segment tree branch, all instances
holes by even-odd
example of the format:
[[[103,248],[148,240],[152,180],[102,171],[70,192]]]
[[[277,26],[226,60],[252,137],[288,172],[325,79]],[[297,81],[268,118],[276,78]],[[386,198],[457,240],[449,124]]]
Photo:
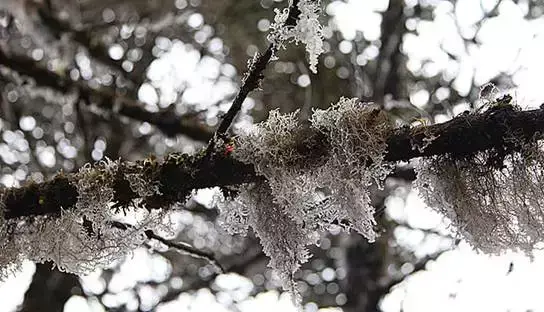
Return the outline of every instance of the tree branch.
[[[192,257],[205,260],[215,267],[218,271],[218,272],[222,274],[227,272],[214,257],[213,255],[206,252],[200,250],[194,247],[187,243],[181,242],[177,243],[166,239],[156,234],[150,230],[146,230],[145,235],[150,239],[154,239],[165,245],[170,248],[176,249],[182,253],[190,255]]]
[[[243,80],[243,83],[231,106],[223,118],[214,135],[211,139],[206,150],[206,155],[209,156],[215,146],[215,142],[216,138],[224,137],[236,116],[241,109],[244,101],[250,92],[259,87],[261,81],[264,77],[263,73],[271,59],[274,56],[278,49],[274,43],[271,43],[263,54],[256,55],[258,56],[250,62],[249,71]],[[289,8],[289,14],[285,23],[285,26],[294,26],[300,13],[298,6],[299,0],[293,0],[293,1]]]
[[[539,138],[544,129],[544,109],[525,111],[518,111],[510,106],[492,108],[481,114],[464,114],[444,123],[430,126],[413,128],[405,127],[395,130],[387,140],[387,152],[384,159],[391,162],[408,160],[416,157],[448,154],[459,157],[480,151],[492,149],[505,153],[515,150],[516,146],[504,138],[515,136],[521,142]],[[158,182],[160,194],[144,198],[147,207],[151,209],[168,207],[172,203],[185,200],[193,189],[233,185],[257,181],[264,178],[257,176],[252,165],[244,164],[223,153],[214,153],[206,164],[202,166],[203,153],[193,156],[174,153],[167,156],[163,162],[150,159],[133,162],[121,162],[114,178],[110,183],[115,195],[113,200],[117,209],[127,207],[140,196],[132,191],[124,174],[136,173],[145,174],[148,183]],[[23,187],[6,189],[3,194],[5,219],[10,219],[27,216],[50,215],[59,215],[62,210],[73,209],[78,197],[76,185],[78,178],[77,174],[61,174],[51,180],[43,183],[31,183]],[[307,156],[307,162],[315,161],[327,155],[328,143],[322,134],[309,130],[308,135],[311,139],[305,139],[300,145],[301,153]],[[93,169],[99,172],[100,164]],[[430,138],[436,139],[426,142]]]
[[[83,98],[89,99],[97,104],[100,108],[118,113],[129,118],[155,125],[160,130],[168,136],[174,136],[178,134],[183,134],[193,139],[201,141],[206,141],[210,138],[212,133],[208,128],[193,117],[189,117],[177,116],[168,110],[156,112],[150,112],[145,109],[145,103],[125,97],[105,89],[93,89],[83,81],[73,81],[66,77],[41,67],[35,62],[29,58],[14,54],[8,55],[0,49],[0,64],[24,76],[27,76],[35,80],[38,85],[48,87],[63,93],[73,90],[77,90]]]

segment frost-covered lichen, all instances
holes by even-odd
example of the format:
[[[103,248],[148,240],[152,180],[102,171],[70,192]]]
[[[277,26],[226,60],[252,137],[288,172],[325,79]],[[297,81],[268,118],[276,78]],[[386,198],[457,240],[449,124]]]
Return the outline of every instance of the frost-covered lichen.
[[[322,27],[318,19],[321,11],[320,4],[320,0],[300,0],[297,5],[299,12],[298,18],[295,25],[286,25],[289,15],[289,9],[285,9],[281,11],[276,8],[274,22],[271,26],[271,32],[268,37],[269,41],[275,44],[278,48],[283,47],[284,42],[294,42],[297,44],[300,42],[306,46],[311,71],[317,73],[318,56],[324,51],[323,46],[323,38]]]
[[[311,119],[312,126],[324,134],[331,145],[330,155],[319,173],[319,180],[323,187],[329,188],[332,192],[331,197],[334,205],[338,207],[341,217],[349,220],[352,227],[372,241],[376,238],[372,225],[374,224],[373,209],[369,204],[370,200],[368,188],[373,182],[380,184],[392,168],[383,161],[387,145],[386,140],[391,130],[391,125],[385,112],[369,104],[364,104],[355,99],[342,98],[339,102],[327,110],[315,111]]]
[[[530,255],[537,243],[544,242],[544,153],[540,142],[522,145],[521,151],[506,155],[502,168],[497,166],[495,153],[487,151],[464,159],[455,159],[450,156],[436,156],[419,162],[417,166],[418,178],[416,184],[418,191],[429,206],[444,214],[453,224],[461,236],[477,249],[487,253],[498,254],[508,250],[521,250]]]
[[[283,278],[289,278],[287,272],[295,272],[306,257],[306,245],[313,241],[300,237],[316,237],[319,232],[338,225],[343,226],[346,230],[355,229],[372,242],[375,238],[373,209],[370,205],[369,186],[374,182],[382,180],[390,170],[390,166],[383,161],[386,147],[386,140],[391,130],[391,125],[384,112],[371,105],[361,103],[356,99],[343,98],[328,109],[315,111],[311,119],[309,129],[300,125],[296,113],[282,115],[276,111],[272,111],[267,121],[256,125],[236,138],[233,156],[243,162],[253,164],[257,173],[267,178],[262,186],[243,186],[234,200],[221,206],[222,223],[230,233],[243,233],[251,226],[257,233],[271,257],[271,266],[277,270]],[[277,220],[281,220],[284,230],[273,235],[262,232],[271,230]],[[313,153],[304,153],[307,148],[327,150],[320,156],[308,159]],[[304,141],[313,135],[317,141]],[[284,284],[293,286],[293,281],[289,279]]]
[[[2,253],[0,255],[0,279],[17,270],[24,259],[40,262],[52,261],[61,270],[77,274],[85,274],[97,268],[107,266],[116,260],[121,259],[146,240],[144,231],[148,229],[168,230],[169,226],[162,211],[158,210],[148,211],[144,209],[125,211],[121,214],[112,209],[114,194],[112,183],[119,167],[119,162],[106,160],[93,168],[89,165],[82,167],[74,180],[78,195],[77,203],[73,209],[62,211],[60,216],[42,216],[29,219],[0,220],[0,241]],[[114,221],[121,221],[128,226],[121,228],[114,226]]]

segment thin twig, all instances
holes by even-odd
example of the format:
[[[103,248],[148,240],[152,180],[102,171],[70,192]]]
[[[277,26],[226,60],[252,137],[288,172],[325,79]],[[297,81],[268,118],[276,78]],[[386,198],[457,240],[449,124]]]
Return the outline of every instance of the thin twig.
[[[226,271],[215,258],[212,254],[205,252],[194,247],[187,243],[183,242],[173,242],[162,237],[156,234],[150,230],[146,230],[145,235],[150,239],[154,239],[169,247],[169,248],[173,248],[184,254],[186,254],[192,257],[205,260],[215,267],[221,274],[225,273]]]
[[[214,149],[217,138],[224,138],[234,119],[242,107],[242,105],[250,92],[258,88],[261,82],[264,77],[263,73],[267,65],[276,53],[278,49],[275,43],[271,43],[264,53],[257,55],[250,65],[249,71],[243,80],[243,83],[230,108],[224,116],[214,135],[210,140],[206,150],[206,154],[205,160],[209,159],[209,157]],[[300,13],[298,6],[299,0],[293,0],[289,8],[289,14],[284,26],[294,26]]]
[[[156,234],[151,230],[147,230],[144,232],[148,239],[154,239],[165,245],[170,248],[173,248],[184,254],[186,254],[194,258],[203,259],[205,260],[215,267],[220,274],[226,273],[226,270],[224,268],[212,254],[198,249],[185,242],[173,242],[162,237]],[[125,230],[132,228],[132,225],[116,221],[112,221],[111,226],[118,229]]]
[[[215,146],[216,140],[218,138],[223,138],[230,127],[234,119],[242,107],[244,101],[249,93],[258,87],[263,77],[263,72],[271,58],[276,51],[275,45],[270,44],[264,54],[260,54],[256,59],[252,65],[249,72],[231,106],[223,118],[215,133],[209,142],[206,151],[206,155],[205,159],[208,159]]]

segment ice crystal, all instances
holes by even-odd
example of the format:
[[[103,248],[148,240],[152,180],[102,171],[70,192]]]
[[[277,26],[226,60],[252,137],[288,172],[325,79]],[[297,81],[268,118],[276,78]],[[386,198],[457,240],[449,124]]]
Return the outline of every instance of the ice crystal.
[[[234,200],[220,205],[222,223],[230,233],[244,233],[250,226],[256,232],[271,258],[271,266],[281,273],[287,286],[292,283],[287,273],[296,271],[302,260],[307,257],[306,245],[313,241],[300,237],[316,237],[319,232],[341,223],[347,231],[352,228],[363,234],[370,242],[375,239],[373,209],[370,204],[368,187],[374,182],[383,179],[391,168],[383,161],[386,145],[385,141],[391,130],[391,126],[384,112],[370,105],[360,103],[357,99],[342,99],[328,109],[314,111],[309,128],[298,123],[297,112],[283,115],[276,111],[271,111],[268,120],[254,126],[236,138],[233,156],[243,162],[253,164],[257,173],[266,177],[266,182],[252,188],[244,186]],[[326,148],[324,155],[311,159],[303,152],[305,144],[314,144],[314,148]],[[316,142],[306,142],[308,136],[320,137]],[[269,233],[275,228],[283,230],[277,233]],[[271,222],[282,222],[279,227]]]
[[[479,95],[479,99],[484,102],[484,104],[490,103],[495,101],[500,92],[500,90],[492,83],[487,83],[480,88]]]
[[[544,241],[544,180],[544,155],[541,144],[531,143],[523,146],[520,152],[514,152],[504,158],[504,166],[498,169],[490,164],[493,156],[492,152],[482,152],[466,159],[455,159],[450,156],[438,156],[420,161],[417,167],[418,177],[416,185],[420,194],[429,206],[446,215],[461,236],[477,249],[487,253],[499,254],[507,250],[521,250],[530,255],[536,244]]]
[[[321,11],[320,4],[320,0],[300,0],[296,6],[300,12],[298,16],[295,26],[286,25],[289,15],[289,9],[279,10],[276,8],[274,22],[271,26],[271,32],[268,37],[269,41],[273,42],[278,47],[283,47],[284,42],[294,42],[298,45],[299,41],[305,45],[309,60],[310,70],[315,73],[317,72],[318,57],[324,51],[323,46],[323,38],[322,27],[318,19]]]

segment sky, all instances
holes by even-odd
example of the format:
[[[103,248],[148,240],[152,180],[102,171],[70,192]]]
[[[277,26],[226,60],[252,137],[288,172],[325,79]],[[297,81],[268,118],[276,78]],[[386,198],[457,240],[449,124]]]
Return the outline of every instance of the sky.
[[[491,19],[483,25],[477,36],[482,46],[465,49],[458,32],[468,35],[475,31],[474,23],[484,14],[482,9],[494,7],[495,0],[458,0],[456,10],[449,1],[425,0],[429,3],[440,3],[435,11],[434,21],[417,23],[409,20],[406,26],[418,29],[418,35],[408,35],[402,48],[410,57],[409,68],[413,71],[430,75],[442,69],[455,77],[454,87],[462,94],[468,93],[471,80],[480,86],[499,73],[512,74],[514,85],[502,92],[512,93],[520,106],[527,108],[539,106],[544,100],[544,89],[539,78],[544,69],[544,18],[528,21],[523,18],[526,8],[521,0],[519,6],[511,1],[503,1],[499,7],[499,16]],[[416,273],[393,290],[382,302],[383,312],[406,311],[544,311],[544,304],[540,291],[541,278],[544,274],[544,252],[536,250],[533,260],[517,252],[494,256],[479,254],[462,242],[429,264],[426,270]],[[200,61],[197,51],[181,42],[175,40],[162,43],[170,50],[151,65],[148,74],[151,82],[142,86],[139,92],[140,99],[149,105],[150,110],[155,110],[170,102],[180,88],[190,86],[183,96],[187,102],[198,104],[203,110],[236,91],[236,86],[228,79],[216,81],[221,76],[232,77],[237,74],[235,68],[211,58]],[[387,1],[373,0],[350,0],[335,2],[324,9],[344,35],[345,40],[339,47],[343,53],[351,53],[350,42],[360,30],[367,39],[379,38],[380,12],[387,8]],[[415,191],[404,190],[405,193],[391,196],[387,201],[387,212],[397,219],[404,220],[415,228],[437,229],[445,232],[449,230],[442,217],[424,204]],[[226,292],[244,299],[238,306],[241,311],[296,311],[288,296],[271,291],[253,297],[248,296],[252,286],[249,280],[236,276],[224,276],[219,279]],[[151,256],[144,249],[136,251],[121,267],[121,271],[112,287],[126,288],[151,274],[158,280],[168,275],[169,265]],[[34,271],[34,264],[25,261],[22,272],[0,284],[0,301],[5,309],[12,310],[20,303]],[[208,290],[202,290],[193,295],[185,294],[157,311],[227,311]],[[444,241],[424,241],[421,231],[399,230],[396,234],[400,242],[422,254],[428,253]],[[65,311],[101,311],[99,304],[74,296],[66,304]],[[82,279],[85,288],[96,291],[105,286],[97,282],[98,272]],[[415,106],[424,106],[430,97],[421,90],[410,95]],[[208,113],[208,122],[213,125],[216,120],[217,108]],[[200,201],[209,201],[212,192],[200,192]],[[451,63],[444,49],[460,60],[459,64]],[[305,306],[306,311],[316,311],[318,307],[310,303]],[[254,105],[250,99],[243,104],[246,111]],[[251,119],[245,119],[237,126],[244,127],[251,123]],[[370,49],[361,59],[372,56]],[[229,107],[227,103],[220,107],[223,111]],[[464,112],[465,107],[453,111]],[[417,0],[407,0],[408,5]],[[146,271],[142,267],[154,268]],[[119,53],[114,49],[110,53]],[[229,300],[226,295],[222,300]]]

